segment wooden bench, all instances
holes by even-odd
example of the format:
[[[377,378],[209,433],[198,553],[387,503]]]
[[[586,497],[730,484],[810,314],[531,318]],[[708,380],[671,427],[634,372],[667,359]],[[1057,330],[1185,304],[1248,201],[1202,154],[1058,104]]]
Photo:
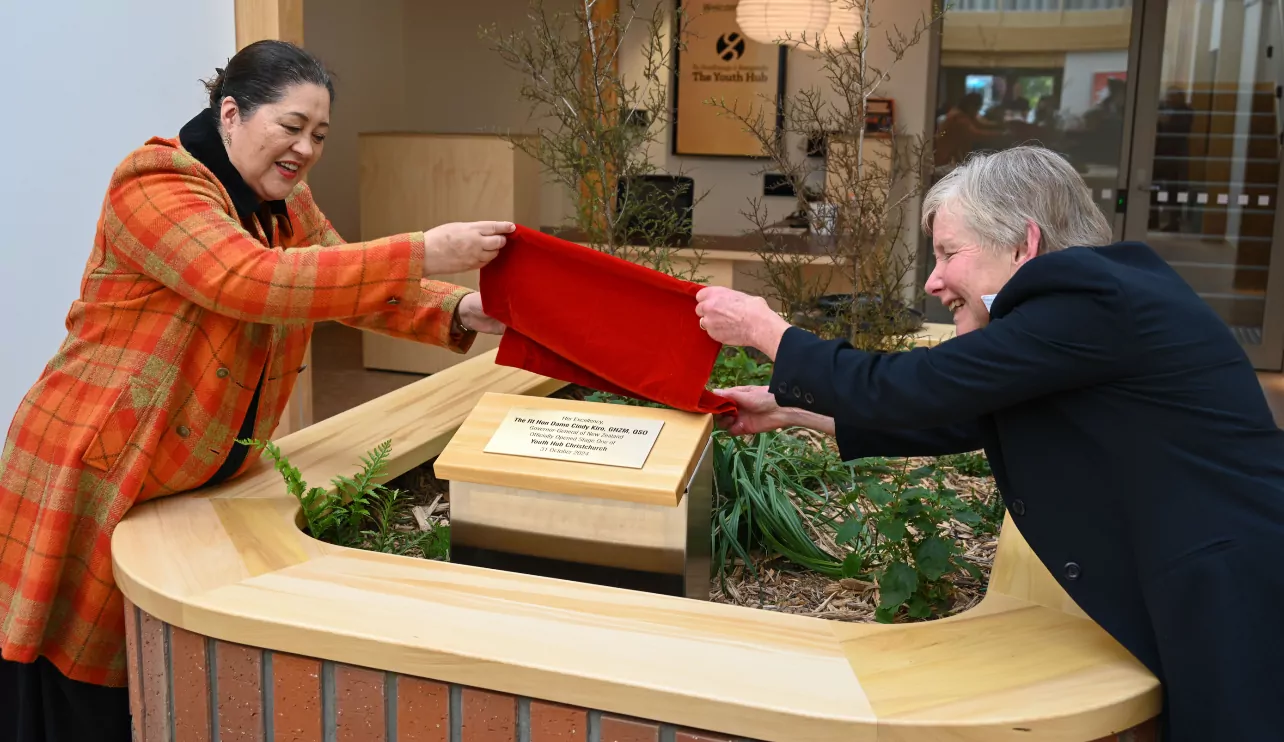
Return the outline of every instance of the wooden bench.
[[[127,515],[112,539],[115,575],[125,594],[131,698],[141,740],[209,740],[212,727],[225,739],[373,740],[598,739],[767,740],[774,742],[957,740],[1098,740],[1146,725],[1161,709],[1157,680],[1073,604],[1007,521],[1003,529],[988,596],[974,609],[949,619],[906,625],[851,624],[340,548],[309,539],[297,527],[298,506],[268,463],[254,472],[215,489],[148,502]],[[279,445],[311,484],[356,471],[358,456],[387,438],[393,440],[392,476],[437,455],[484,391],[547,396],[562,383],[493,364],[493,351],[288,436]]]

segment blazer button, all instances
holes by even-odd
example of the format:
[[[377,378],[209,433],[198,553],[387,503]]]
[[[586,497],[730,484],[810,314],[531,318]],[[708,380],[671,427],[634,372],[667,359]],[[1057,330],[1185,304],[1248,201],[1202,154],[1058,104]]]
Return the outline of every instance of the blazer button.
[[[805,401],[809,404],[814,403],[814,399],[812,393],[806,393],[804,396]]]
[[[1017,499],[1012,502],[1011,509],[1012,513],[1017,516],[1022,516],[1025,514],[1026,510],[1023,500]]]
[[[219,378],[227,378],[231,372],[226,368],[219,368],[216,372],[216,376]]]
[[[779,393],[786,393],[788,388],[786,384],[783,383],[779,385],[778,390]]]
[[[1081,569],[1080,565],[1074,562],[1068,562],[1064,567],[1064,573],[1067,580],[1077,580],[1081,574]]]
[[[796,385],[792,390],[792,394],[794,398],[801,398],[801,391]]]
[[[180,425],[177,428],[176,432],[180,437],[185,438],[190,435],[190,430],[188,427]]]

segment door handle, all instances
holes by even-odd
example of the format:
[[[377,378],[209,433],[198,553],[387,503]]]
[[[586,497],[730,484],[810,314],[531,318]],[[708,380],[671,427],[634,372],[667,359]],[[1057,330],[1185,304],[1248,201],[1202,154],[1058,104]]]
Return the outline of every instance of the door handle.
[[[1151,188],[1151,184],[1147,176],[1147,170],[1144,168],[1138,168],[1135,172],[1134,176],[1135,188],[1138,192],[1150,192]]]

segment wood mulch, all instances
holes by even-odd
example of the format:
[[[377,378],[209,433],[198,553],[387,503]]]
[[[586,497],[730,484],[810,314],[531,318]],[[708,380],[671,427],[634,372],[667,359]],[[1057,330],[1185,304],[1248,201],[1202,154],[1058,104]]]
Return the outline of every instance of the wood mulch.
[[[721,579],[714,577],[711,595],[713,602],[847,622],[873,622],[879,592],[874,584],[853,579],[833,579],[796,566],[781,557],[755,559],[756,577],[738,559]],[[407,493],[398,507],[395,527],[406,534],[449,526],[449,482],[436,478],[430,461],[388,482],[388,486]],[[954,588],[952,603],[947,615],[964,611],[976,605],[984,595],[997,543],[997,533],[975,532],[964,524],[952,522],[945,529],[962,543],[965,559],[978,566],[984,579],[978,580],[963,572],[949,578]],[[955,469],[948,469],[947,482],[962,498],[979,503],[992,503],[997,496],[992,476],[973,476]],[[555,396],[579,400],[585,394],[582,388],[568,387]],[[911,466],[932,463],[932,459],[911,459]],[[425,556],[412,550],[409,556]]]

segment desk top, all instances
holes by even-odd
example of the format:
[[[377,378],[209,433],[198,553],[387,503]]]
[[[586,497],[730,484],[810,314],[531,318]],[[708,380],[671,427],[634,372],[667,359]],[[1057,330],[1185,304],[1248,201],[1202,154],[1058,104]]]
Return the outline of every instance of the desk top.
[[[1137,725],[1160,712],[1158,682],[1100,628],[1076,610],[1013,532],[1005,531],[988,595],[980,606],[953,618],[908,625],[851,624],[335,547],[307,538],[296,525],[298,507],[271,466],[262,462],[247,476],[206,491],[154,500],[132,510],[113,534],[112,552],[117,583],[132,602],[164,622],[217,639],[773,742],[855,742],[1091,740]],[[562,383],[494,364],[492,351],[281,439],[280,447],[310,483],[353,472],[361,454],[389,437],[393,444],[390,477],[437,455],[485,391],[546,397]]]

